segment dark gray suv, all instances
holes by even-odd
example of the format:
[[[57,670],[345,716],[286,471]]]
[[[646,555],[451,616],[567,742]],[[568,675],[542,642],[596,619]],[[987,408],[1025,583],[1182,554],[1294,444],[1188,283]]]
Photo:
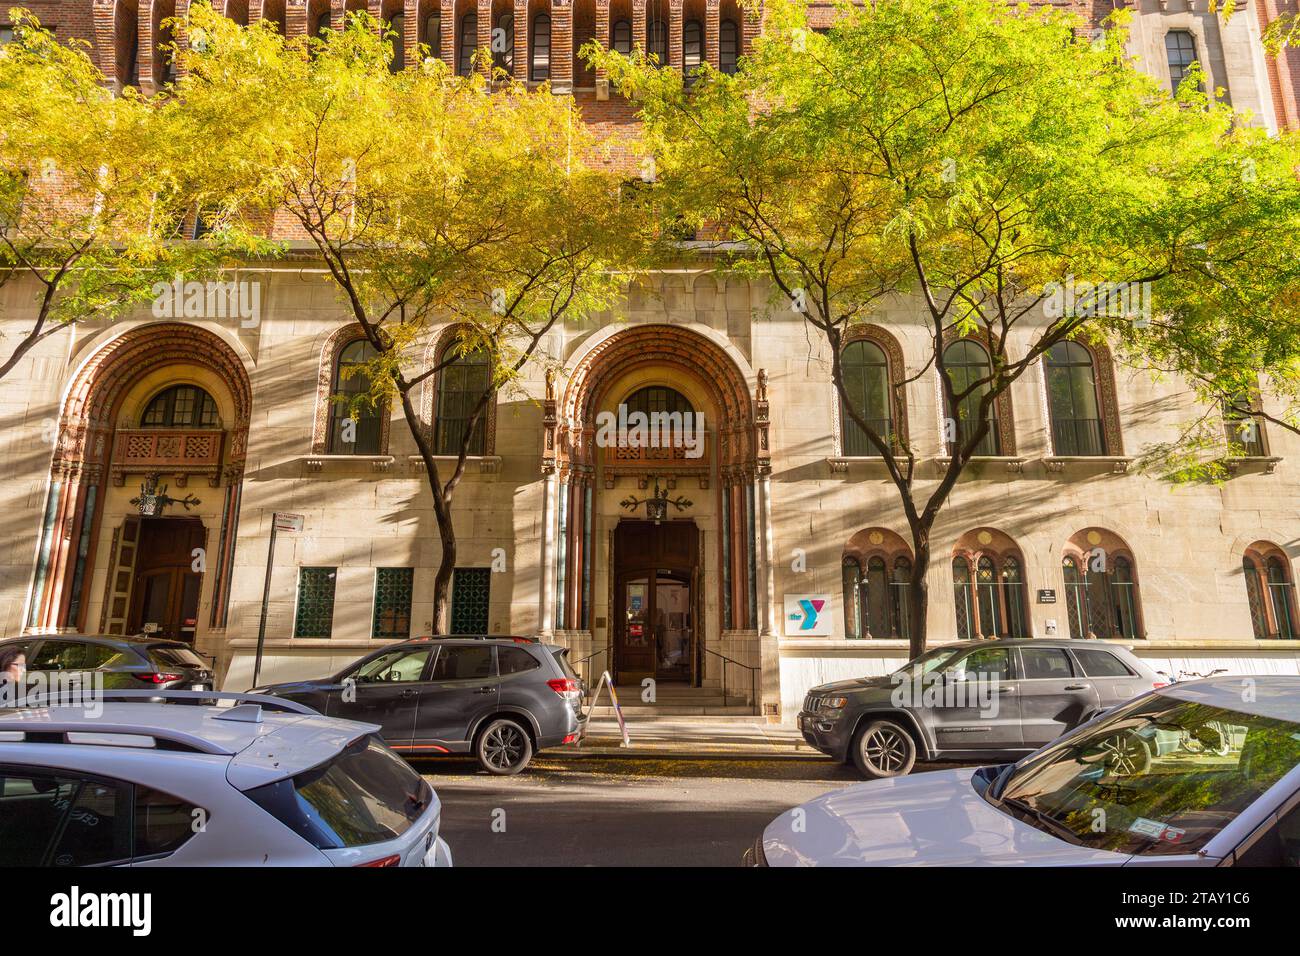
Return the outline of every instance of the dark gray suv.
[[[909,773],[917,760],[1012,760],[1034,751],[1101,712],[1166,683],[1124,647],[1094,640],[996,639],[953,643],[934,648],[888,676],[838,681],[810,689],[798,718],[798,727],[808,744],[842,762],[852,761],[866,778],[891,777]]]
[[[393,750],[409,755],[473,754],[486,772],[499,775],[518,774],[540,749],[576,742],[581,726],[582,687],[567,659],[567,649],[523,637],[447,636],[404,641],[374,652],[328,678],[269,685],[250,691],[290,699],[309,705],[323,714],[381,725],[383,738]]]

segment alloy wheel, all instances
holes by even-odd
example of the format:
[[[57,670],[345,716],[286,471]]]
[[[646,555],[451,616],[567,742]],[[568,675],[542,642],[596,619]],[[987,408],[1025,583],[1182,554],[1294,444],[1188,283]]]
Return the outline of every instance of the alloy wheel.
[[[520,759],[524,750],[524,741],[521,730],[509,724],[502,724],[492,728],[487,735],[484,745],[484,758],[493,767],[499,770],[506,770],[514,766]]]
[[[862,739],[863,754],[867,763],[882,775],[891,775],[896,773],[906,764],[908,753],[908,744],[899,732],[890,727],[877,727]]]
[[[1143,742],[1132,733],[1121,733],[1102,741],[1100,747],[1104,755],[1104,764],[1117,776],[1131,776],[1144,771],[1149,761],[1149,752]]]

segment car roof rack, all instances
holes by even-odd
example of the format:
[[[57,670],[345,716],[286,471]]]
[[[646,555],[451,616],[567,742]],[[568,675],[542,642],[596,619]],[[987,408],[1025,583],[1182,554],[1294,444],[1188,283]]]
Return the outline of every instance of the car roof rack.
[[[82,701],[132,700],[157,703],[184,700],[206,701],[227,700],[242,704],[253,704],[302,715],[319,716],[319,712],[305,704],[283,698],[260,694],[211,691],[165,690],[148,690],[70,688],[57,691],[27,695],[16,699],[12,708],[73,706]],[[248,717],[232,716],[225,719],[240,720]],[[237,711],[241,709],[237,706],[226,710]]]

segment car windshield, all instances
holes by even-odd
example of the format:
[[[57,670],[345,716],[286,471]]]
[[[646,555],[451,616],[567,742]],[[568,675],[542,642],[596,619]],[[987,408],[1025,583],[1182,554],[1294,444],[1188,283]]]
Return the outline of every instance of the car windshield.
[[[1300,762],[1300,724],[1156,694],[1125,705],[1087,730],[1070,736],[1014,770],[994,802],[1024,821],[1086,847],[1123,853],[1146,855],[1187,854],[1201,849],[1221,829]]]
[[[941,667],[956,655],[961,652],[962,648],[953,648],[949,647],[932,650],[910,661],[889,676],[899,676],[911,679],[921,677]]]

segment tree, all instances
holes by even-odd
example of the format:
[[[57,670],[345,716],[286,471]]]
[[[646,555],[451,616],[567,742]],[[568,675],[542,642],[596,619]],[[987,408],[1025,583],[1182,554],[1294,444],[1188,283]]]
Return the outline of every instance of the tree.
[[[391,48],[377,21],[364,14],[350,16],[343,31],[289,41],[265,25],[241,29],[203,6],[191,8],[190,36],[202,39],[184,58],[189,73],[176,86],[190,124],[209,133],[219,155],[205,157],[210,189],[232,216],[250,223],[283,214],[308,237],[349,313],[376,354],[359,371],[369,386],[353,403],[386,410],[398,400],[426,472],[442,549],[434,583],[435,630],[446,632],[449,584],[458,553],[452,507],[477,427],[497,393],[518,379],[531,361],[545,362],[548,337],[557,324],[605,309],[621,294],[638,247],[637,207],[620,201],[617,178],[594,167],[595,145],[569,99],[479,72],[459,79],[430,57],[414,69],[390,72]],[[415,405],[418,388],[470,353],[484,356],[489,370],[460,433],[440,445],[451,461],[443,464]],[[449,324],[458,331],[451,347],[438,355],[429,348],[433,334]]]
[[[166,115],[130,89],[114,96],[81,44],[61,45],[29,12],[13,11],[14,40],[0,49],[0,285],[32,279],[36,290],[34,322],[0,356],[0,378],[12,371],[30,350],[72,322],[111,321],[152,296],[154,283],[170,280],[176,271],[200,268],[200,249],[169,244],[171,212],[181,200],[182,182],[170,174],[161,158],[182,146],[170,137]]]
[[[1230,109],[1201,95],[1194,77],[1173,100],[1125,60],[1124,16],[1085,37],[1086,24],[1072,15],[989,0],[903,0],[860,6],[842,3],[836,25],[823,35],[808,31],[800,4],[779,0],[766,6],[765,34],[734,77],[706,68],[694,85],[644,60],[587,48],[621,90],[638,101],[659,174],[658,200],[668,212],[744,245],[729,267],[770,281],[774,307],[798,310],[829,344],[831,378],[850,418],[883,460],[909,525],[914,553],[909,590],[911,652],[924,651],[931,533],[942,507],[990,431],[990,408],[1052,346],[1071,338],[1108,338],[1141,350],[1154,324],[1203,333],[1214,306],[1232,300],[1227,289],[1253,289],[1258,302],[1280,302],[1279,289],[1295,287],[1295,271],[1268,275],[1296,221],[1295,144],[1237,123]],[[894,385],[896,391],[934,370],[944,397],[946,447],[927,481],[915,443],[872,423],[846,390],[841,348],[855,327],[900,301],[917,310],[929,339],[924,360]],[[991,358],[986,374],[953,373],[945,350],[951,339],[965,335],[983,342]]]

